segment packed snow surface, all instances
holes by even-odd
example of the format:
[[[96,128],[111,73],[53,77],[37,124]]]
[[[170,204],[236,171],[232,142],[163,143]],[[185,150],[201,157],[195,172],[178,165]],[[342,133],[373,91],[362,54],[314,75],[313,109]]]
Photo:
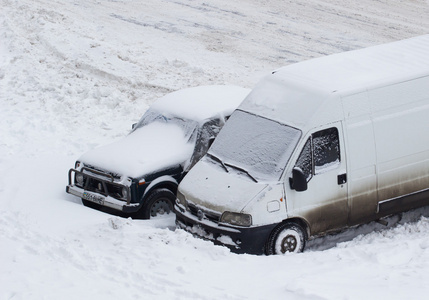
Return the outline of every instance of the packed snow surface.
[[[83,207],[79,199],[65,193],[68,169],[74,166],[75,160],[88,150],[123,138],[155,99],[173,91],[199,85],[228,84],[250,88],[263,76],[282,66],[312,58],[427,34],[429,26],[429,4],[428,0],[404,1],[376,1],[312,0],[304,1],[149,0],[145,1],[119,0],[115,1],[99,0],[0,0],[0,288],[1,299],[426,299],[429,291],[429,209],[422,209],[390,218],[388,227],[373,223],[309,242],[307,251],[299,255],[269,256],[237,255],[175,228],[173,218],[149,221],[125,219]]]

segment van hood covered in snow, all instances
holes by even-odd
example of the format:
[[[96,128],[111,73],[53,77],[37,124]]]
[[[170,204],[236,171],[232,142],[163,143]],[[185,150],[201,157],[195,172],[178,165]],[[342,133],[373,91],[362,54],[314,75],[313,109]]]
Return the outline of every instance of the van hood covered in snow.
[[[265,183],[257,183],[245,174],[238,171],[227,166],[223,167],[220,163],[216,162],[206,156],[196,164],[182,181],[179,186],[179,190],[186,195],[187,200],[198,206],[204,207],[213,211],[221,213],[225,211],[239,212],[261,191],[267,186]]]
[[[134,178],[140,177],[168,167],[177,164],[184,164],[192,156],[194,144],[185,133],[178,125],[169,123],[154,122],[138,129],[119,141],[94,149],[84,154],[79,160],[85,164],[89,164],[95,166],[103,166],[103,170]]]

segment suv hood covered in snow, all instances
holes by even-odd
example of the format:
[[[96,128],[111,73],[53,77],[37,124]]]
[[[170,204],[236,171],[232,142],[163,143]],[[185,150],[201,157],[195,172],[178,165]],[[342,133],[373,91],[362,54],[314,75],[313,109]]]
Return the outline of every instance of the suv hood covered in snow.
[[[99,147],[84,154],[79,160],[85,164],[90,164],[104,170],[129,177],[136,178],[179,164],[184,164],[191,158],[194,147],[194,142],[189,141],[189,136],[186,136],[183,130],[178,125],[159,122],[155,122],[136,130],[124,138],[114,143]]]

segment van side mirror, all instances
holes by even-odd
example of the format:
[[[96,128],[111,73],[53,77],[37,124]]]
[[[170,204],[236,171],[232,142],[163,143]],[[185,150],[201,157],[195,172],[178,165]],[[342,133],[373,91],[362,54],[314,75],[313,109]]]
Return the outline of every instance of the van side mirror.
[[[298,192],[306,191],[308,187],[307,180],[307,179],[305,175],[301,169],[294,167],[292,171],[292,177],[290,181],[291,188],[296,190]]]
[[[136,127],[137,123],[133,123],[132,126],[132,130]]]

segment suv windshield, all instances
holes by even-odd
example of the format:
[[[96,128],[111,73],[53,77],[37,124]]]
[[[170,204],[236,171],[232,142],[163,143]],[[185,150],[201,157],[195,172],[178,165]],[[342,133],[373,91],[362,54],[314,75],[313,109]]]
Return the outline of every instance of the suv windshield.
[[[153,109],[149,109],[142,117],[134,128],[133,131],[154,122],[161,122],[163,123],[174,124],[180,127],[184,132],[185,136],[191,140],[195,134],[194,133],[198,127],[198,122],[191,120],[184,119],[174,116],[168,116],[161,113]]]
[[[301,131],[291,127],[266,118],[242,111],[236,110],[222,129],[208,152],[209,156],[216,157],[227,168],[232,168],[245,173],[251,178],[255,180],[278,180],[282,173],[301,135]]]

